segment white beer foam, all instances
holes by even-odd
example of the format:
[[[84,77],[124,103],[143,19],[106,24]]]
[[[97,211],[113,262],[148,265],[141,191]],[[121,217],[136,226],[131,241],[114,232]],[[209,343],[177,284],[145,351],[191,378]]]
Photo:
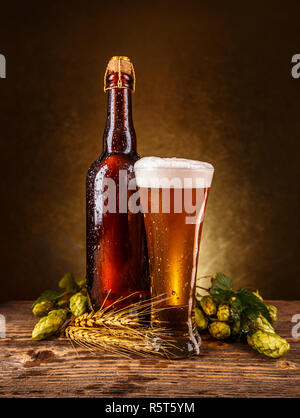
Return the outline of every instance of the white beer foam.
[[[214,167],[210,163],[194,160],[178,158],[163,158],[151,156],[142,158],[135,163],[134,168],[138,187],[172,187],[176,188],[209,187],[211,186],[214,171]]]

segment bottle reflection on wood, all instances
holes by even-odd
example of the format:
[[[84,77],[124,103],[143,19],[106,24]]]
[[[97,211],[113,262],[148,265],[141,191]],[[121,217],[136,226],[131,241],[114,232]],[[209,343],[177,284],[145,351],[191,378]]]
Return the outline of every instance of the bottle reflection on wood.
[[[135,77],[133,67],[128,57],[113,57],[108,65],[104,80],[105,86],[104,90],[108,92],[108,108],[106,125],[103,138],[103,152],[90,168],[87,175],[86,193],[87,235],[87,283],[92,305],[95,310],[99,309],[103,303],[107,306],[119,299],[136,292],[134,296],[124,301],[124,305],[149,297],[148,263],[143,217],[141,213],[128,213],[127,203],[132,191],[127,189],[125,195],[126,208],[124,211],[124,191],[119,187],[125,175],[128,181],[134,178],[134,164],[139,158],[136,149],[136,136],[132,120],[131,103],[131,95],[135,88]],[[113,179],[115,186],[116,197],[114,210],[104,210],[105,200],[103,196],[104,185],[107,179]]]

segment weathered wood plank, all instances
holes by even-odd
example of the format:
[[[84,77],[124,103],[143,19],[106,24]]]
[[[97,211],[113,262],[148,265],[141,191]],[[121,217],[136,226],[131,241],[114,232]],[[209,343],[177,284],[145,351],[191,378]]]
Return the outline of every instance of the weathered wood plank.
[[[246,345],[239,343],[232,344],[214,341],[208,336],[204,334],[201,355],[190,359],[171,361],[160,358],[144,358],[132,357],[130,359],[102,353],[93,354],[80,348],[76,352],[67,340],[61,339],[38,342],[32,341],[30,337],[33,326],[36,321],[31,312],[31,302],[11,302],[0,305],[0,313],[6,317],[7,325],[6,339],[0,339],[0,397],[137,397],[264,397],[300,397],[300,338],[292,338],[291,331],[293,324],[291,320],[293,315],[300,312],[300,301],[274,301],[278,308],[279,318],[275,325],[278,333],[288,339],[291,345],[291,351],[286,357],[276,360],[266,358],[254,352]]]

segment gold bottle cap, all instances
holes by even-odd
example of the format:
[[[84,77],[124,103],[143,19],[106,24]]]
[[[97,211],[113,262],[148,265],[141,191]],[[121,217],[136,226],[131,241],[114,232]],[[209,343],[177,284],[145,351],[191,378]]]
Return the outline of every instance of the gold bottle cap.
[[[104,77],[104,92],[105,92],[111,89],[120,88],[125,88],[135,91],[135,86],[136,82],[134,69],[133,65],[128,57],[124,56],[114,56],[109,60]]]

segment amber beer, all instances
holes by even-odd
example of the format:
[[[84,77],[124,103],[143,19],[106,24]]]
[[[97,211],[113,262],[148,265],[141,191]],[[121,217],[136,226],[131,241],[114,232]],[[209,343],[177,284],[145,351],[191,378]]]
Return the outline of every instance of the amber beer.
[[[213,166],[207,163],[190,160],[171,158],[146,157],[138,161],[135,165],[135,172],[144,216],[150,265],[151,289],[151,297],[165,297],[160,310],[152,312],[152,325],[166,327],[170,330],[169,334],[173,342],[177,356],[182,357],[194,353],[199,354],[200,338],[197,332],[194,321],[194,301],[198,256],[205,209],[214,171]]]
[[[129,190],[123,180],[124,174],[128,182],[134,178],[134,164],[139,158],[136,149],[136,136],[133,124],[131,97],[135,87],[135,78],[133,66],[128,57],[117,57],[111,59],[108,64],[104,79],[104,90],[107,94],[108,101],[106,125],[103,137],[103,152],[91,166],[87,174],[86,191],[87,239],[87,284],[93,307],[96,311],[103,303],[107,306],[120,298],[135,294],[132,298],[126,299],[126,304],[149,297],[148,262],[143,216],[141,213],[130,213],[127,206],[128,200],[133,192]],[[115,193],[112,208],[106,206],[105,189],[112,182]]]

